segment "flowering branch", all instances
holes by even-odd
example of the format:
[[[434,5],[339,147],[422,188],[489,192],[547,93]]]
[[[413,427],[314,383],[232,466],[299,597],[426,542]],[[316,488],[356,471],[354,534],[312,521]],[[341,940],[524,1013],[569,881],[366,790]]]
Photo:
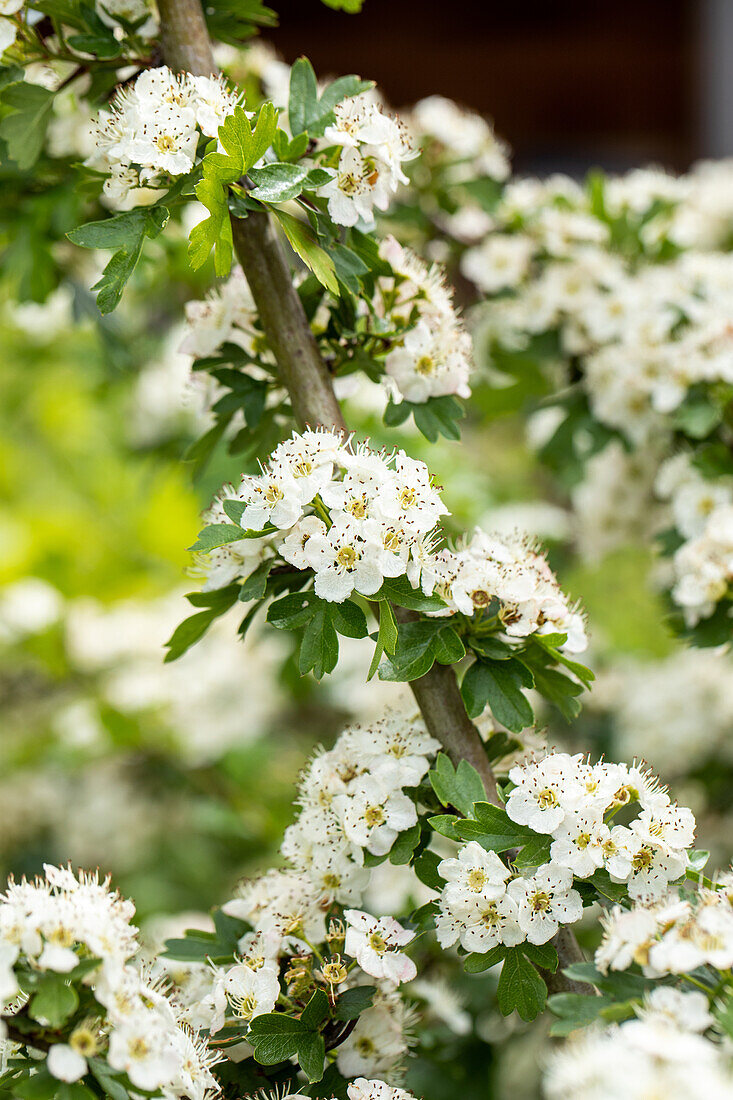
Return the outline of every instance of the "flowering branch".
[[[245,220],[232,217],[233,245],[248,281],[266,335],[276,357],[283,381],[290,395],[296,421],[302,426],[323,426],[345,431],[346,426],[327,371],[299,298],[293,286],[289,268],[269,219],[265,213],[251,212]],[[453,760],[467,759],[482,776],[490,801],[497,802],[495,778],[477,729],[466,713],[452,667],[435,665],[432,670],[411,685],[429,731],[440,740]],[[202,10],[198,0],[164,0],[159,6],[164,57],[169,66],[199,75],[209,75],[216,72]],[[402,610],[402,615],[408,619],[412,613]]]

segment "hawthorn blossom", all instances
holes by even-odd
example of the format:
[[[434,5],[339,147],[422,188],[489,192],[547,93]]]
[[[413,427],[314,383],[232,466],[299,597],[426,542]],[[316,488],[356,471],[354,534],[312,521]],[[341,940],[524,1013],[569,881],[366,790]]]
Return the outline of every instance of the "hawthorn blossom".
[[[400,950],[414,938],[415,933],[403,928],[393,917],[383,917],[378,919],[358,910],[348,909],[343,912],[347,925],[345,944],[346,953],[356,959],[363,970],[373,977],[387,980],[397,985],[416,978],[417,970],[413,961]]]
[[[579,893],[572,888],[573,876],[571,871],[551,863],[543,865],[531,878],[516,878],[507,885],[507,893],[518,907],[517,919],[519,926],[529,942],[535,944],[544,944],[555,935],[560,925],[577,922],[582,914],[582,901]]]

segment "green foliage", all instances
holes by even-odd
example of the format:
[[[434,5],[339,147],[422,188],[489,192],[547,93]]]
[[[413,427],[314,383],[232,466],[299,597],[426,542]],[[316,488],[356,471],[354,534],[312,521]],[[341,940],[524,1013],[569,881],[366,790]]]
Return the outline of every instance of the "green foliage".
[[[310,225],[284,210],[276,209],[272,211],[292,248],[322,285],[337,297],[339,293],[339,289],[334,262],[330,255],[319,245],[317,237]]]
[[[302,191],[315,189],[327,183],[332,177],[332,172],[319,168],[309,169],[306,165],[283,163],[270,163],[259,169],[250,169],[249,176],[255,186],[249,197],[268,203],[283,203],[296,198]]]
[[[25,170],[33,166],[41,153],[50,116],[54,97],[54,93],[38,85],[23,82],[9,83],[0,94],[0,103],[9,110],[0,121],[0,136],[6,141],[9,156],[16,161],[20,170]]]
[[[227,195],[228,187],[242,180],[249,170],[264,154],[273,142],[277,126],[277,112],[269,101],[261,106],[254,128],[243,107],[237,107],[225,120],[219,130],[219,142],[224,151],[213,150],[207,153],[202,163],[202,178],[196,187],[196,196],[209,211],[209,216],[193,228],[190,235],[189,256],[194,271],[204,265],[213,247],[215,255],[215,270],[217,275],[224,276],[230,272],[233,250],[233,242]]]
[[[523,1020],[530,1021],[536,1018],[544,1009],[547,999],[547,989],[540,975],[524,953],[524,945],[507,950],[497,988],[497,1002],[503,1015],[508,1015],[515,1010]]]
[[[483,783],[477,771],[465,760],[461,760],[455,768],[446,754],[439,752],[433,767],[428,774],[429,782],[442,805],[454,807],[467,816],[472,815],[475,802],[483,803],[486,793]]]
[[[523,662],[515,658],[497,661],[479,657],[464,675],[461,687],[461,692],[469,717],[478,717],[488,704],[496,720],[513,732],[518,732],[532,724],[534,712],[522,690],[534,686],[534,676]]]
[[[306,57],[301,57],[292,65],[289,91],[288,114],[291,131],[295,137],[305,132],[311,137],[320,137],[334,118],[333,109],[344,98],[356,95],[372,87],[371,82],[364,81],[353,75],[343,76],[327,85],[319,98],[316,77],[311,63]]]
[[[207,0],[204,10],[210,35],[216,40],[237,46],[257,32],[259,27],[272,27],[277,25],[277,17],[275,12],[266,6],[259,0]]]
[[[165,206],[157,205],[147,208],[139,208],[104,220],[88,223],[70,232],[68,236],[73,243],[87,249],[114,249],[114,254],[105,268],[102,277],[93,289],[98,291],[97,303],[100,313],[106,314],[114,310],[119,303],[124,289],[140,258],[145,238],[156,238],[166,225],[169,217],[169,211]]]
[[[171,959],[190,963],[195,962],[211,962],[218,965],[230,964],[236,952],[237,943],[250,927],[244,922],[228,915],[218,909],[213,913],[215,932],[208,932],[197,930],[187,930],[182,939],[171,939],[166,941],[164,957]]]
[[[166,663],[174,661],[184,653],[203,636],[213,621],[227,611],[236,601],[238,594],[237,586],[228,587],[207,593],[194,593],[187,596],[190,602],[196,606],[204,606],[205,609],[187,618],[179,624],[166,644],[167,652],[164,659]]]
[[[459,636],[451,625],[440,619],[400,623],[396,643],[391,654],[387,653],[379,669],[379,679],[393,681],[412,681],[426,674],[436,661],[443,664],[453,664],[465,655],[465,648]]]
[[[44,975],[37,986],[29,1004],[28,1012],[31,1018],[54,1029],[60,1029],[75,1012],[79,1004],[79,997],[76,989],[59,975],[52,972]]]
[[[324,1073],[325,1041],[319,1029],[329,1011],[328,998],[322,990],[317,990],[298,1019],[279,1013],[262,1014],[252,1021],[247,1037],[253,1048],[256,1061],[264,1065],[273,1065],[296,1057],[309,1082],[319,1081]]]
[[[367,631],[366,618],[361,608],[349,599],[340,604],[330,603],[320,599],[311,591],[301,593],[288,595],[274,602],[268,610],[267,621],[279,629],[292,630],[300,632],[298,667],[302,676],[312,671],[317,681],[334,669],[338,660],[339,647],[338,634],[354,638],[366,637]]]
[[[384,423],[389,426],[397,426],[403,423],[412,415],[417,429],[433,444],[442,435],[451,440],[459,440],[460,430],[457,422],[465,416],[464,409],[456,398],[451,396],[430,397],[426,402],[417,404],[404,400],[396,405],[391,399],[384,412]]]

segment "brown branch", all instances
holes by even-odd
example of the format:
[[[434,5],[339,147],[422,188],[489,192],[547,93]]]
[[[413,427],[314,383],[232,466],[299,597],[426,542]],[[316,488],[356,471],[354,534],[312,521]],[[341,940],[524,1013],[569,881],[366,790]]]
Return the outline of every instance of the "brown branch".
[[[244,219],[232,218],[234,247],[249,284],[267,338],[275,356],[284,383],[289,392],[296,422],[302,427],[309,425],[345,430],[345,425],[329,374],[322,359],[301,302],[293,286],[290,268],[266,212],[252,212]],[[453,667],[436,664],[426,675],[410,684],[429,732],[440,741],[454,764],[466,758],[482,776],[490,801],[498,803],[495,778],[477,729],[466,713]],[[163,57],[170,68],[208,76],[216,71],[200,0],[159,0]],[[571,933],[567,932],[574,946],[568,956],[560,943],[567,938],[562,931],[556,939],[561,967],[582,957]],[[579,990],[559,974],[552,979],[567,983],[557,988]],[[413,613],[395,609],[400,622],[409,620]]]

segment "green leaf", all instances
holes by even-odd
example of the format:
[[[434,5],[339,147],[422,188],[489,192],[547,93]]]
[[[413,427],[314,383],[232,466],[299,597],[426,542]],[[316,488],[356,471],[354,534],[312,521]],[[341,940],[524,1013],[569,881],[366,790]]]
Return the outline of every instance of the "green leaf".
[[[19,168],[24,171],[30,168],[38,158],[42,149],[54,99],[54,93],[38,85],[22,82],[7,84],[0,96],[3,106],[10,108],[11,112],[5,115],[0,122],[0,136],[6,141],[9,156],[17,162]]]
[[[216,179],[204,178],[195,187],[196,198],[209,210],[209,216],[193,227],[190,233],[188,255],[192,270],[198,270],[207,260],[213,247],[215,254],[215,274],[221,277],[228,275],[231,268],[233,252],[233,241],[231,224],[225,190],[220,180]]]
[[[267,586],[269,575],[275,563],[275,559],[272,558],[261,563],[246,579],[240,587],[238,597],[241,602],[249,602],[253,600],[259,600],[264,596]]]
[[[371,598],[376,601],[388,600],[392,603],[408,609],[420,612],[438,611],[446,606],[443,600],[437,596],[425,596],[421,589],[414,589],[405,575],[397,578],[386,578],[378,592]]]
[[[60,1082],[51,1075],[43,1063],[37,1073],[18,1082],[13,1080],[12,1095],[20,1097],[24,1100],[51,1100],[55,1095]]]
[[[564,717],[569,721],[577,717],[582,708],[577,696],[583,692],[583,685],[579,684],[562,673],[554,669],[533,666],[533,672],[536,689],[550,702],[555,705]]]
[[[244,535],[242,528],[234,525],[226,524],[214,524],[206,527],[200,531],[196,542],[187,549],[191,551],[208,551],[242,539]]]
[[[442,619],[433,619],[402,623],[399,627],[396,643],[393,654],[388,654],[379,671],[380,679],[394,681],[411,681],[425,675],[436,661],[448,664],[459,660],[466,653],[463,644],[454,629]]]
[[[221,592],[227,594],[213,606],[189,617],[179,624],[166,644],[168,651],[164,659],[164,663],[169,663],[175,660],[188,650],[194,643],[200,639],[214,620],[219,617],[236,602],[238,591],[237,586],[229,586]]]
[[[416,823],[414,826],[398,834],[389,853],[389,861],[394,865],[404,865],[409,863],[413,853],[420,841],[421,835],[420,823]]]
[[[547,990],[545,984],[535,968],[518,947],[507,951],[497,989],[497,1000],[500,1011],[505,1016],[516,1010],[523,1020],[528,1021],[535,1019],[544,1008],[547,1000]]]
[[[535,839],[537,835],[533,831],[510,820],[504,809],[484,801],[476,801],[473,807],[475,819],[458,821],[455,826],[456,833],[464,840],[475,840],[488,850],[502,852],[522,845]]]
[[[60,1028],[75,1012],[79,1004],[79,999],[76,989],[57,974],[47,973],[41,980],[38,987],[31,1000],[29,1006],[28,1013],[31,1018],[56,1030]]]
[[[300,1018],[303,1025],[310,1029],[316,1029],[329,1013],[329,1003],[327,994],[322,990],[319,989],[314,992],[302,1013]]]
[[[675,411],[672,416],[672,423],[674,427],[680,430],[693,439],[698,440],[706,438],[722,422],[724,411],[721,406],[713,402],[706,394],[693,391]]]
[[[384,423],[390,426],[396,426],[402,423],[412,414],[416,427],[430,442],[436,442],[440,434],[451,440],[459,440],[460,432],[456,422],[465,416],[463,408],[456,398],[451,396],[430,397],[426,402],[417,404],[404,400],[396,405],[390,400],[383,415]]]
[[[302,1039],[298,1046],[298,1061],[309,1082],[319,1081],[323,1077],[325,1058],[325,1042],[323,1036],[319,1033],[311,1032]]]
[[[531,677],[528,685],[526,668],[514,658],[496,662],[479,657],[465,674],[461,687],[461,693],[468,713],[471,718],[479,716],[488,704],[494,717],[503,725],[513,732],[519,732],[533,723],[532,708],[521,690],[522,686],[531,686]]]
[[[297,135],[308,129],[308,120],[317,114],[318,100],[318,94],[316,76],[310,61],[304,57],[299,57],[292,66],[290,80],[288,110],[288,117],[292,134]]]
[[[88,223],[68,233],[69,239],[80,247],[98,249],[117,249],[104,270],[102,276],[92,289],[97,291],[97,305],[101,314],[111,313],[118,305],[125,287],[137,264],[146,238],[155,239],[163,229],[169,218],[169,211],[165,206],[156,206],[141,208],[99,221]]]
[[[306,165],[282,163],[271,163],[259,169],[251,169],[249,175],[255,185],[254,189],[250,192],[250,197],[266,202],[279,203],[291,200],[301,193],[304,182],[308,174],[308,169]]]
[[[361,607],[352,600],[348,599],[339,604],[332,604],[330,608],[331,619],[337,632],[346,637],[360,639],[367,636],[368,630],[365,614]]]
[[[515,858],[515,863],[520,867],[537,867],[550,861],[550,851],[552,838],[548,836],[536,835],[527,841],[522,847]]]
[[[290,594],[271,604],[267,616],[267,621],[279,629],[296,630],[306,625],[314,615],[320,602],[313,591],[305,591],[307,592]]]
[[[241,179],[264,154],[272,143],[277,127],[277,110],[268,102],[261,106],[254,130],[244,109],[238,106],[219,128],[219,144],[224,151],[214,150],[206,154],[202,163],[203,177],[196,187],[196,196],[209,211],[209,217],[194,227],[189,237],[189,260],[194,270],[200,268],[207,260],[213,247],[215,254],[215,270],[217,275],[224,276],[230,272],[233,250],[233,238],[227,198],[227,188]]]
[[[255,1017],[251,1022],[248,1040],[254,1049],[256,1062],[266,1065],[276,1064],[297,1055],[299,1042],[307,1035],[307,1029],[300,1021],[282,1013],[268,1013]]]
[[[444,881],[438,870],[438,866],[442,859],[433,851],[426,849],[415,860],[413,864],[413,868],[418,879],[429,888],[439,892],[441,891],[444,885]]]
[[[547,943],[540,945],[534,945],[528,942],[521,944],[521,949],[526,956],[537,966],[554,973],[557,969],[558,965],[558,958],[557,951],[551,943]]]
[[[482,781],[478,773],[467,760],[461,760],[456,769],[446,754],[439,752],[433,767],[428,774],[428,778],[437,797],[443,805],[456,807],[464,815],[472,814],[474,804],[486,798],[486,792]]]
[[[486,970],[500,962],[505,958],[508,949],[503,945],[497,945],[484,953],[470,953],[464,957],[464,968],[467,973],[478,973]]]
[[[339,646],[338,639],[328,607],[321,602],[308,622],[303,633],[299,656],[299,670],[302,675],[312,670],[315,677],[318,681],[334,669],[338,660]]]
[[[293,249],[322,285],[335,296],[339,296],[339,286],[335,271],[334,261],[318,243],[311,227],[294,216],[280,209],[275,209],[273,212]]]
[[[333,1013],[335,1019],[345,1021],[358,1018],[372,1003],[376,990],[376,986],[363,985],[346,990],[337,997]]]
[[[433,815],[428,818],[428,823],[434,831],[452,840],[456,841],[460,839],[455,832],[455,825],[460,819],[456,815],[450,814]]]
[[[571,993],[558,993],[549,998],[547,1004],[551,1012],[560,1018],[551,1025],[550,1034],[554,1036],[564,1037],[576,1030],[594,1023],[599,1017],[603,1009],[610,1007],[613,1003],[609,997]]]
[[[382,657],[385,652],[390,656],[394,655],[398,639],[398,629],[390,603],[382,600],[379,604],[379,628],[373,656],[367,676],[367,681],[371,680],[378,668]]]

